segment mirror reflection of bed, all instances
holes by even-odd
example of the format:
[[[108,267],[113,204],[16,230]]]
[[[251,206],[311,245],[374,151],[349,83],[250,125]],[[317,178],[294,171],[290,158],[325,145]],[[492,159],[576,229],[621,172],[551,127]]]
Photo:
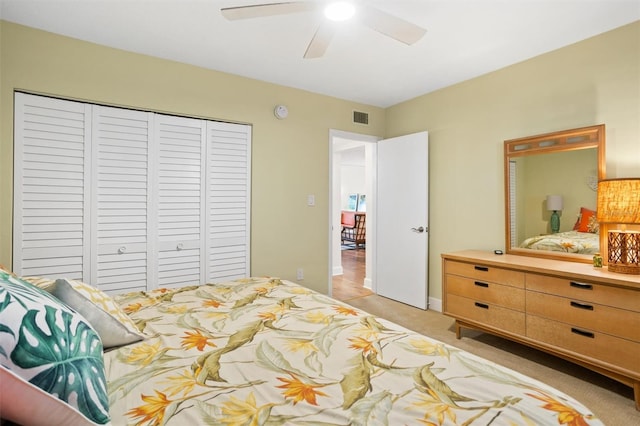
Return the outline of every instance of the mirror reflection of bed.
[[[604,177],[604,125],[590,127],[506,141],[505,146],[505,165],[506,183],[507,251],[538,256],[569,256],[579,261],[590,261],[594,254],[600,252],[601,237],[596,216],[597,182]]]
[[[598,235],[591,235],[574,231],[569,231],[562,233],[544,235],[528,238],[518,247],[525,249],[553,251],[565,253],[586,254],[592,255],[600,252],[599,245],[599,239]]]

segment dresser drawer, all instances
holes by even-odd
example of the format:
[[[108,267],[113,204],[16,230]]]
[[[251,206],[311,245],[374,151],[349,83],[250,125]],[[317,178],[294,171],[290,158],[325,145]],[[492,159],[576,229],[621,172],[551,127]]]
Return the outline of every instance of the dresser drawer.
[[[525,313],[521,312],[463,297],[453,294],[448,294],[446,300],[445,313],[457,318],[472,321],[513,333],[524,335],[525,331]]]
[[[529,338],[571,351],[579,355],[622,368],[640,374],[640,343],[612,336],[602,333],[531,315],[527,315],[526,333]]]
[[[605,333],[623,338],[640,342],[640,313],[584,301],[529,291],[526,296],[526,313],[566,323],[577,327]]]
[[[526,289],[540,292],[553,294],[579,300],[611,306],[633,311],[640,312],[640,290],[628,289],[583,281],[579,281],[529,273],[526,273]]]
[[[521,271],[517,271],[488,266],[480,264],[475,264],[453,261],[445,261],[445,273],[458,275],[483,281],[487,281],[515,287],[524,288],[525,278],[525,273]]]
[[[525,303],[525,289],[516,288],[487,281],[483,281],[456,275],[446,275],[446,291],[448,295],[452,294],[480,301],[485,302],[520,311],[524,311]]]

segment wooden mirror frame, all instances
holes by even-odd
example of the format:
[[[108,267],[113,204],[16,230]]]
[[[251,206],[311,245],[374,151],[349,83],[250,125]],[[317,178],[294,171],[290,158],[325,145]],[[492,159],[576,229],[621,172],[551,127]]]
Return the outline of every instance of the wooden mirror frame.
[[[592,255],[576,254],[511,247],[511,231],[510,170],[509,163],[512,158],[548,153],[563,152],[593,148],[597,148],[597,177],[598,181],[605,179],[605,124],[555,132],[504,141],[505,223],[505,245],[507,253],[536,257],[540,257],[587,263],[592,262]],[[601,224],[599,232],[600,251],[606,260],[606,228]]]

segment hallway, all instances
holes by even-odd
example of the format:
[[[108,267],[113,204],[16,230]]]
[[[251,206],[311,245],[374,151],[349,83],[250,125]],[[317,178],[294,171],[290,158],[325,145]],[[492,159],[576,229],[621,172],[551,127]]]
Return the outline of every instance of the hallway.
[[[341,251],[343,274],[334,276],[332,280],[332,297],[341,301],[345,301],[373,294],[371,291],[363,287],[365,275],[365,259],[366,251],[363,247],[358,249],[347,249]]]

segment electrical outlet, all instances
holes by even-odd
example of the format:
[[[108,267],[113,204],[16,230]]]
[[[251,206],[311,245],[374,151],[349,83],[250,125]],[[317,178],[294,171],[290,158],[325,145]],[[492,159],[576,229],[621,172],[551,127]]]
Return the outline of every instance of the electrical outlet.
[[[297,281],[298,280],[302,280],[304,279],[304,275],[303,268],[298,268],[296,274]]]

